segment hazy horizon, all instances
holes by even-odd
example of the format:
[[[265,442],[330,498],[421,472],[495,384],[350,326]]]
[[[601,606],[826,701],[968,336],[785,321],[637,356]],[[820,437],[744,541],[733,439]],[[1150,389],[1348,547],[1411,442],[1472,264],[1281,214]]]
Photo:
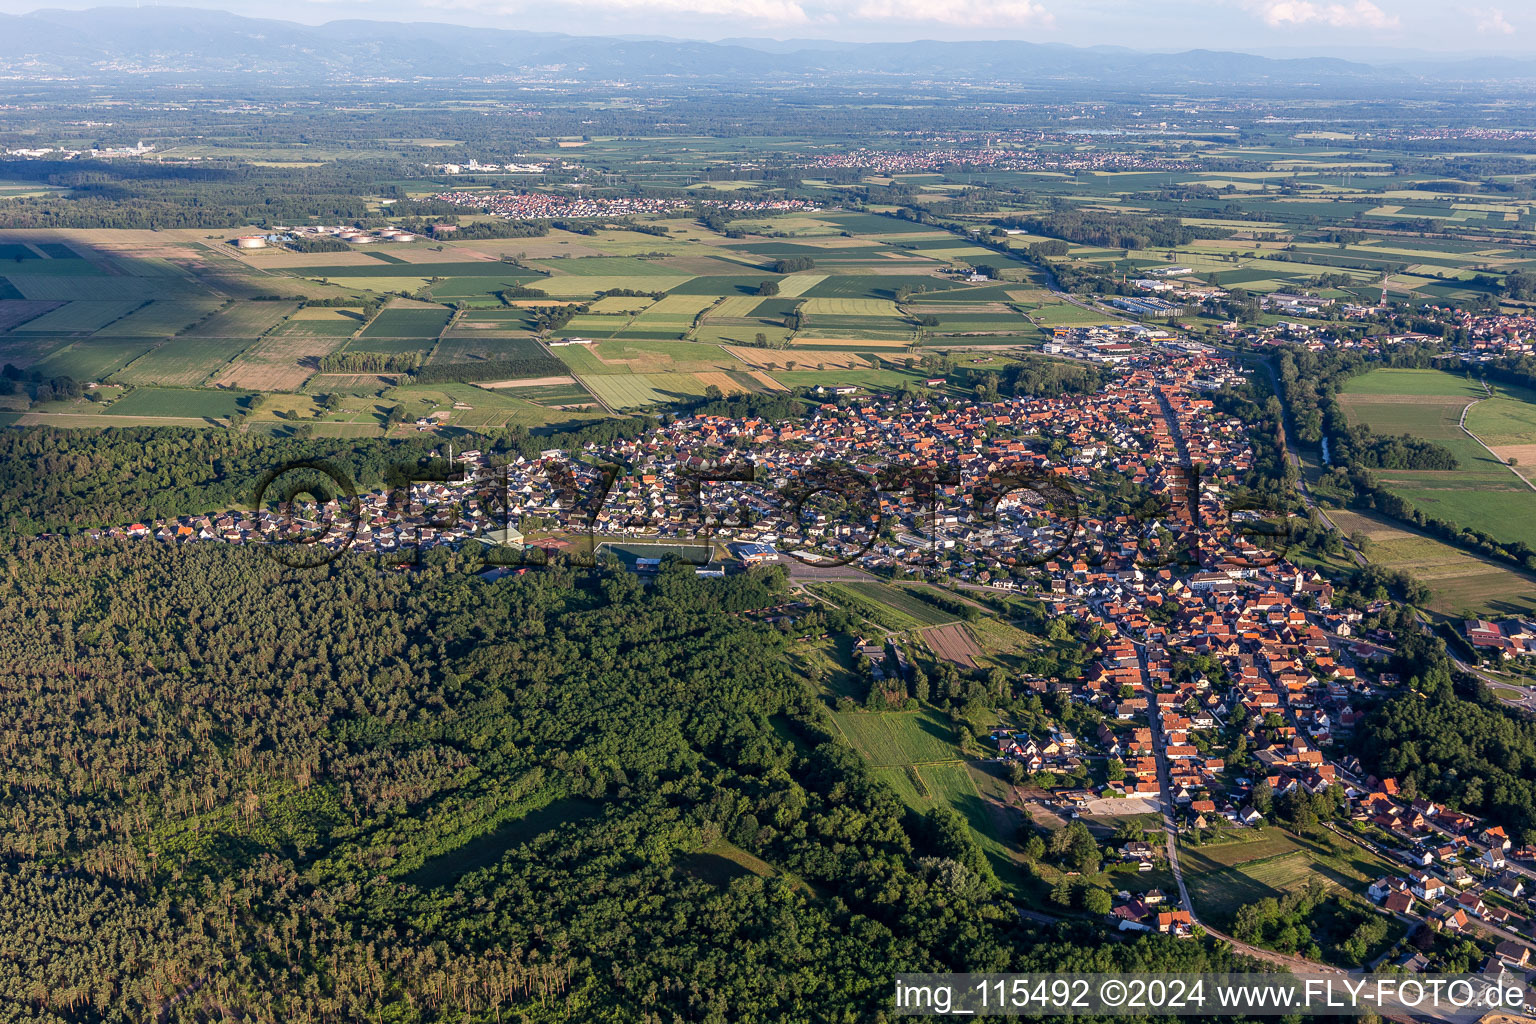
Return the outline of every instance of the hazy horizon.
[[[859,42],[1006,40],[1085,47],[1108,46],[1147,51],[1215,49],[1279,56],[1332,56],[1371,60],[1424,56],[1532,55],[1536,13],[1488,3],[1440,5],[1424,0],[1173,0],[1157,8],[1124,0],[1005,0],[986,6],[954,0],[571,0],[555,6],[497,0],[426,0],[418,5],[392,0],[277,0],[257,6],[240,0],[184,0],[169,4],[103,4],[83,0],[46,5],[0,0],[0,12],[21,15],[43,10],[138,6],[190,7],[311,24],[353,19],[389,22],[431,22],[578,35],[622,35],[714,41],[749,38],[774,41]]]

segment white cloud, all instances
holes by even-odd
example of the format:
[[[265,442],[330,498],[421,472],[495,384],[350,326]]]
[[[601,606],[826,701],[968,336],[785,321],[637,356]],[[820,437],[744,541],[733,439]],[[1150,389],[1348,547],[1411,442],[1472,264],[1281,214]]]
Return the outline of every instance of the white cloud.
[[[1260,17],[1271,27],[1288,27],[1316,24],[1339,28],[1368,28],[1381,29],[1398,27],[1400,19],[1385,12],[1371,0],[1355,0],[1351,3],[1336,2],[1328,3],[1311,0],[1260,0],[1256,6]]]
[[[1048,26],[1054,21],[1051,14],[1038,0],[1000,0],[990,3],[973,0],[862,0],[850,14],[853,19],[878,21],[931,22],[959,26]]]
[[[1502,8],[1487,8],[1485,9],[1473,9],[1469,11],[1473,18],[1477,31],[1484,34],[1491,34],[1512,35],[1516,31],[1506,18]]]

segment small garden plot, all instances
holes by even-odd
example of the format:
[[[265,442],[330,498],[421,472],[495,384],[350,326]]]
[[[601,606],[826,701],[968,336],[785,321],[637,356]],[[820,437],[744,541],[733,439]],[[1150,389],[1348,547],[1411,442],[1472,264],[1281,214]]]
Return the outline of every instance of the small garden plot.
[[[979,664],[978,660],[985,654],[964,625],[956,623],[927,630],[922,634],[928,645],[939,658],[970,669],[978,668]]]

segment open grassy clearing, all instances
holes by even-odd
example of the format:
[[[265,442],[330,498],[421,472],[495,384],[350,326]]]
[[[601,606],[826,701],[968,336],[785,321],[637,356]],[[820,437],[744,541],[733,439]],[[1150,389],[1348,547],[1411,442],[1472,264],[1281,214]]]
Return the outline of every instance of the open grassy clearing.
[[[832,715],[839,731],[873,766],[929,765],[940,763],[959,763],[961,757],[952,725],[932,708],[912,712],[842,712]]]
[[[1504,389],[1496,389],[1496,397],[1480,401],[1471,407],[1466,416],[1466,428],[1491,447],[1527,445],[1536,444],[1536,403],[1519,398],[1505,397]]]
[[[880,583],[850,582],[832,585],[888,607],[920,624],[927,625],[938,625],[956,621],[957,616],[922,600],[907,589]]]

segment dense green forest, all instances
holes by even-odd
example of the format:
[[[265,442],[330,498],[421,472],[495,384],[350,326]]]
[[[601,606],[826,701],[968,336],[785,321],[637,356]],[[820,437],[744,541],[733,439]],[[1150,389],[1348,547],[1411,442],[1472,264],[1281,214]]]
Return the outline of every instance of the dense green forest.
[[[360,557],[297,574],[239,547],[90,544],[60,540],[20,542],[6,553],[5,618],[30,625],[2,637],[6,814],[0,818],[0,989],[8,1019],[44,1022],[246,1019],[287,1021],[882,1021],[893,970],[1222,970],[1235,965],[1219,947],[1152,936],[1119,943],[1089,931],[1026,925],[1000,894],[968,831],[949,811],[915,817],[832,731],[804,683],[787,669],[786,638],[743,613],[781,601],[785,581],[774,569],[720,581],[668,569],[649,587],[621,569],[577,576],[558,567],[486,584],[459,557],[438,551],[418,573],[389,572]],[[758,875],[735,867],[745,851],[767,865]]]

